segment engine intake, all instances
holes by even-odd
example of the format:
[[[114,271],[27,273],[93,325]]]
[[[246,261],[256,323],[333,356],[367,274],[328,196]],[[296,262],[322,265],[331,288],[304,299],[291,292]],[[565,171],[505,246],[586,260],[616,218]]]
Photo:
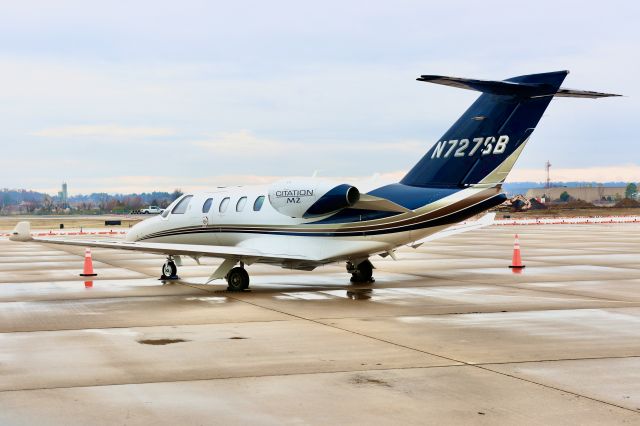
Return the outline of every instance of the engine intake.
[[[310,217],[319,216],[334,212],[352,206],[359,200],[360,196],[359,190],[355,187],[346,184],[342,184],[335,187],[323,195],[304,213],[303,217]]]

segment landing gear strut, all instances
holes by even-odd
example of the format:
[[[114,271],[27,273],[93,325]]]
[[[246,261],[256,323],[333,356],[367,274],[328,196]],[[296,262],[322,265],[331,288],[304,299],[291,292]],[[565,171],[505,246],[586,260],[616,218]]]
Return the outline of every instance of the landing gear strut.
[[[235,267],[230,270],[226,276],[226,279],[228,283],[227,291],[238,292],[246,290],[249,286],[249,276],[247,272],[244,268],[242,261],[239,267]]]
[[[376,282],[372,275],[373,270],[373,266],[369,260],[366,260],[356,265],[349,261],[346,267],[348,272],[352,274],[351,281],[353,283],[371,283]]]
[[[162,267],[162,271],[161,280],[165,280],[178,279],[177,272],[177,267],[173,259],[174,258],[169,257]]]

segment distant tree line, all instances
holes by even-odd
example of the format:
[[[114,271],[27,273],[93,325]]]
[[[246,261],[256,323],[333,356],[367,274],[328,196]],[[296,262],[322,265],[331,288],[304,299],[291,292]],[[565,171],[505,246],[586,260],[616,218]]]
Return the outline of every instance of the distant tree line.
[[[116,213],[125,213],[142,208],[149,205],[154,205],[165,208],[174,200],[183,194],[181,190],[177,189],[172,192],[155,191],[151,192],[124,194],[93,193],[85,195],[76,195],[68,197],[69,210],[63,207],[58,196],[51,196],[45,193],[20,189],[18,190],[5,188],[0,190],[0,214],[25,213],[55,214],[64,212],[97,213],[111,212]]]

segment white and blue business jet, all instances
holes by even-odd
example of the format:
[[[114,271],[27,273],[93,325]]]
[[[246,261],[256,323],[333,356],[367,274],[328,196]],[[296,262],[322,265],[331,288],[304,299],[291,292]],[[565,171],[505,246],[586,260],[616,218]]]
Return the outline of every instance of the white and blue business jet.
[[[462,221],[500,204],[506,199],[500,188],[553,97],[599,98],[618,95],[568,89],[560,87],[568,72],[561,71],[515,77],[502,81],[493,81],[426,75],[416,80],[478,91],[483,93],[401,181],[362,194],[356,186],[315,178],[282,180],[267,186],[246,186],[219,188],[204,192],[186,194],[173,202],[161,215],[142,221],[131,228],[124,241],[94,241],[31,237],[29,222],[20,222],[10,238],[16,240],[140,251],[166,255],[167,259],[162,268],[162,279],[175,279],[183,256],[198,260],[204,256],[225,259],[206,282],[226,278],[230,291],[242,291],[249,287],[249,276],[245,268],[258,262],[293,269],[309,271],[328,263],[345,262],[354,282],[371,282],[373,266],[369,259],[376,255],[395,257],[395,250],[405,244],[416,248],[423,242],[487,225],[493,221],[491,217],[460,225]]]

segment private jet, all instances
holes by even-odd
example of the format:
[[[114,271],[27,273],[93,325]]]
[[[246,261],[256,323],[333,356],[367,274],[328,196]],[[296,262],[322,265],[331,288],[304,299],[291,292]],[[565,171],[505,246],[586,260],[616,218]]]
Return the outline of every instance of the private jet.
[[[373,282],[373,265],[370,259],[376,255],[396,257],[396,249],[405,246],[416,248],[425,242],[489,225],[492,221],[491,214],[475,221],[463,222],[504,202],[507,198],[501,191],[502,185],[524,148],[544,112],[554,97],[600,98],[620,95],[562,88],[568,70],[520,76],[498,81],[427,75],[423,75],[416,80],[482,92],[480,96],[408,172],[399,182],[385,185],[366,192],[351,184],[319,178],[284,179],[268,185],[228,187],[184,194],[157,216],[145,220],[132,227],[124,240],[114,241],[32,237],[29,222],[19,222],[9,238],[13,240],[148,252],[167,256],[162,268],[161,280],[175,279],[184,257],[192,258],[199,264],[204,256],[224,259],[207,280],[226,279],[229,291],[243,291],[249,287],[248,266],[259,263],[306,271],[331,263],[344,262],[353,283]]]

